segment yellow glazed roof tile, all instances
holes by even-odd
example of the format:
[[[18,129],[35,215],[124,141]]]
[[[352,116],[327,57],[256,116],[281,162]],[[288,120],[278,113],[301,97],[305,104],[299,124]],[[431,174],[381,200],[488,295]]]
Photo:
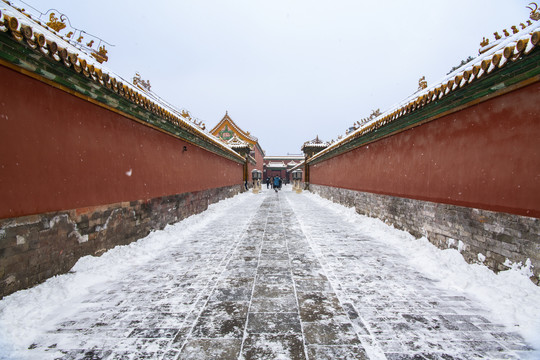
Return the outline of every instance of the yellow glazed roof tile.
[[[34,19],[30,15],[4,1],[0,5],[0,32],[8,33],[19,42],[23,42],[30,47],[40,52],[42,56],[48,57],[55,60],[59,65],[72,69],[76,72],[82,74],[89,79],[111,90],[135,104],[157,115],[166,121],[181,127],[212,143],[225,151],[239,155],[228,145],[209,133],[204,131],[204,124],[194,121],[186,110],[179,110],[166,102],[153,93],[145,91],[125,80],[104,66],[101,61],[81,48],[77,48],[48,25]]]
[[[420,90],[403,100],[372,120],[365,123],[341,139],[331,144],[325,149],[312,157],[313,160],[354,139],[360,137],[419,109],[432,102],[440,99],[458,89],[479,79],[483,76],[503,67],[509,63],[517,60],[539,46],[540,40],[540,21],[529,22],[530,26],[524,26],[514,34],[510,34],[505,38],[500,37],[492,47],[482,46],[480,53],[477,57],[453,71],[437,83]]]

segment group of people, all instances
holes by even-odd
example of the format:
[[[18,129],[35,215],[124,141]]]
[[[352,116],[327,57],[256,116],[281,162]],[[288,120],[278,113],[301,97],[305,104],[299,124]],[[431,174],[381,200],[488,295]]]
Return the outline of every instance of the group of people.
[[[267,189],[272,188],[276,191],[281,190],[283,184],[283,180],[278,176],[273,176],[275,177],[267,177],[266,180]],[[244,183],[245,190],[249,190],[250,185],[247,180]],[[255,183],[253,182],[252,186],[255,186]]]
[[[267,176],[266,180],[267,190],[271,185],[276,192],[281,189],[283,183],[282,179],[278,176],[275,176],[271,178]]]

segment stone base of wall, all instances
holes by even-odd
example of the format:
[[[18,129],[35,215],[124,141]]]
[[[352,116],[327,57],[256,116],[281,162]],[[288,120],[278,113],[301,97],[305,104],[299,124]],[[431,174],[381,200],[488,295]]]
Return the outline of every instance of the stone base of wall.
[[[70,270],[79,258],[88,255],[99,255],[118,245],[125,245],[144,237],[152,230],[163,229],[166,225],[177,222],[189,216],[206,210],[210,204],[235,195],[242,191],[242,185],[226,187],[143,200],[49,213],[0,220],[0,298],[14,292],[37,284],[55,275],[65,273]]]
[[[459,250],[468,263],[483,263],[495,272],[508,269],[506,265],[507,261],[525,264],[529,258],[533,266],[534,276],[530,279],[538,285],[540,281],[540,219],[477,209],[404,198],[375,194],[319,185],[309,184],[310,191],[330,200],[356,209],[359,214],[378,218],[399,229],[407,231],[417,237],[425,236],[429,241],[441,249],[454,248]]]

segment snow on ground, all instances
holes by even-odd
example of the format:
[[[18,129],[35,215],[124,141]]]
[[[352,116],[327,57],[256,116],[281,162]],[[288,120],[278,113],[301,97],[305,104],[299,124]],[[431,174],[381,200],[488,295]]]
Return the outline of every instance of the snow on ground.
[[[496,274],[483,264],[467,264],[457,249],[442,250],[433,245],[425,237],[417,239],[409,233],[393,228],[380,220],[357,214],[354,209],[337,204],[312,193],[307,193],[303,196],[309,197],[314,201],[338,214],[352,226],[356,227],[359,231],[366,232],[374,239],[397,250],[419,271],[429,277],[438,280],[442,287],[464,293],[481,302],[493,314],[493,320],[504,324],[514,331],[520,333],[528,343],[540,351],[540,288],[532,283],[529,278],[531,274],[529,266],[516,264],[509,270],[500,272]]]
[[[325,313],[346,329],[351,319],[357,335],[370,359],[383,359],[387,356],[427,351],[437,354],[463,354],[462,344],[476,346],[472,339],[454,337],[478,334],[480,352],[496,343],[490,351],[499,352],[493,333],[508,338],[511,352],[532,358],[529,350],[510,334],[517,331],[531,345],[540,350],[540,289],[529,281],[526,269],[518,268],[495,274],[482,265],[467,265],[457,250],[439,250],[425,239],[417,239],[378,220],[356,214],[354,210],[331,202],[310,193],[294,194],[287,185],[279,194],[264,189],[260,195],[245,193],[213,205],[205,212],[188,218],[127,246],[119,246],[98,257],[87,256],[79,260],[70,273],[55,277],[33,288],[10,295],[0,301],[0,359],[42,359],[55,354],[49,345],[58,342],[58,349],[109,348],[94,354],[112,360],[140,350],[160,359],[177,358],[188,351],[194,359],[203,352],[236,354],[241,349],[252,351],[264,348],[276,356],[287,357],[283,352],[297,350],[304,354],[344,351],[362,352],[358,346],[338,347],[318,345],[320,341],[337,341],[343,337],[325,340],[314,330],[326,322],[311,319]],[[269,334],[262,330],[269,325],[284,329],[284,334]],[[432,322],[439,330],[435,331],[422,325],[422,321]],[[293,334],[279,319],[302,331]],[[499,331],[495,322],[506,324],[508,332]],[[290,299],[281,295],[292,289],[295,295]],[[278,312],[271,316],[265,315],[269,307]],[[480,311],[470,298],[481,304]],[[344,316],[338,300],[349,317]],[[69,354],[66,359],[80,358]],[[469,323],[475,318],[480,324]],[[491,336],[488,342],[481,336]]]
[[[21,354],[44,333],[53,329],[59,320],[65,317],[66,313],[78,310],[76,304],[81,300],[111,283],[125,277],[132,269],[160,260],[174,247],[183,245],[184,240],[232,213],[236,213],[235,227],[230,229],[230,235],[235,236],[242,231],[262,201],[262,197],[257,197],[250,193],[246,193],[209,206],[205,212],[191,216],[173,225],[168,225],[164,230],[151,232],[147,237],[125,246],[118,246],[99,257],[87,256],[80,259],[68,274],[58,275],[35,287],[17,292],[0,300],[0,359],[24,358],[26,354]]]

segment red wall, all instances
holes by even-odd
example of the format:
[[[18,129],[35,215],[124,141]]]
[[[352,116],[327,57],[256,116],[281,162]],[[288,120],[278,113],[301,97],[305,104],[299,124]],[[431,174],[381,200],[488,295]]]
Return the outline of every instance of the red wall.
[[[310,167],[310,183],[363,191],[478,208],[540,218],[540,107],[540,83],[535,84],[490,100],[390,137],[353,150]]]
[[[242,183],[242,165],[141,124],[2,66],[0,66],[0,162],[0,218],[11,217],[127,201],[145,199]],[[187,151],[183,152],[183,146],[187,146]],[[125,174],[131,170],[131,176]]]
[[[287,178],[287,171],[284,169],[280,170],[267,170],[267,177],[271,177],[270,178],[274,177],[279,176],[282,180]]]
[[[252,177],[252,170],[256,169],[262,172],[263,170],[264,159],[264,155],[260,152],[257,146],[254,147],[254,148],[256,164],[254,165],[250,163],[249,162],[248,169],[248,180],[251,181]]]

